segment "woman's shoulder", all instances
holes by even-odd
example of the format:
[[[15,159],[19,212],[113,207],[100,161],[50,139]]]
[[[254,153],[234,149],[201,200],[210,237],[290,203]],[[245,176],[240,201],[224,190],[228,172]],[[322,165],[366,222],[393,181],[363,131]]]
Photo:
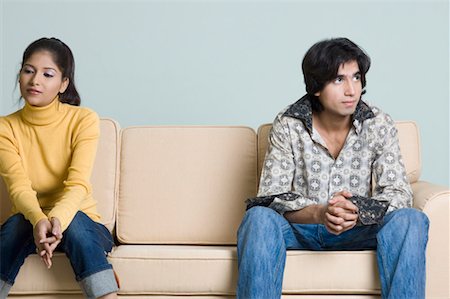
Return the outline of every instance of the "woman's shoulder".
[[[92,120],[90,121],[97,120],[98,122],[99,117],[97,113],[92,109],[84,106],[75,106],[67,104],[62,104],[68,114],[72,114],[72,115],[80,120]]]
[[[21,120],[20,113],[21,110],[19,110],[5,116],[0,116],[0,124],[1,126],[10,125],[13,123]]]

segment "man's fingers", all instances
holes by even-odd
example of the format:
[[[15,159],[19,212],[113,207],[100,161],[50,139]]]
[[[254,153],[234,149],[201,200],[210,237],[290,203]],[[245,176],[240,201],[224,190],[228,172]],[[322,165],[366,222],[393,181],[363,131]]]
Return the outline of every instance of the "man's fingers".
[[[349,212],[345,213],[339,214],[339,218],[340,216],[343,220],[348,221],[356,221],[358,218],[358,214],[354,213],[347,213]]]
[[[341,208],[348,211],[356,213],[358,212],[358,210],[357,206],[352,203],[351,201],[347,200],[338,200],[332,205],[330,206],[332,207],[336,207]]]
[[[346,200],[346,199],[351,197],[352,195],[352,193],[348,191],[341,191],[336,193],[335,193],[329,201],[330,204],[333,204],[337,202],[342,200]]]
[[[352,228],[356,225],[356,221],[354,220],[350,221],[345,221],[340,225],[346,230],[350,228]]]
[[[328,231],[333,234],[338,235],[343,231],[343,228],[339,225],[335,225],[332,223],[326,223],[325,226]]]
[[[328,213],[325,213],[326,220],[328,220],[325,222],[331,223],[335,225],[339,225],[345,221],[342,218],[338,217],[335,216],[327,212]]]
[[[329,232],[333,234],[338,235],[346,231],[351,229],[356,225],[356,221],[345,221],[340,224],[338,224],[338,225],[331,222],[329,222],[325,223],[325,226]]]
[[[357,214],[358,215],[355,211],[346,209],[337,205],[333,205],[335,206],[328,206],[327,208],[327,212],[337,217],[340,217],[345,219],[346,220],[351,220],[357,218]]]

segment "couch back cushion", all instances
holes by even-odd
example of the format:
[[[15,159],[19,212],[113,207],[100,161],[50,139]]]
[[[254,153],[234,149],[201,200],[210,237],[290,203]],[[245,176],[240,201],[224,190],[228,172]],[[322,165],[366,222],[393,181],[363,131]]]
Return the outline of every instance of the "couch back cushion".
[[[416,123],[412,121],[397,121],[396,124],[398,131],[399,142],[403,160],[406,168],[407,176],[411,184],[412,183],[417,182],[420,176],[421,167],[420,144],[419,130]],[[270,124],[263,124],[258,129],[258,183],[268,144],[268,138],[272,125]]]
[[[118,173],[118,155],[119,127],[117,123],[110,119],[100,119],[100,136],[97,154],[91,178],[93,189],[93,196],[98,202],[98,210],[102,217],[102,222],[106,225],[111,232],[113,228],[115,220],[115,213]],[[2,179],[0,179],[0,223],[3,223],[11,214],[11,205],[5,185]]]
[[[256,135],[253,129],[245,127],[182,127],[132,127],[122,130],[119,199],[117,221],[117,235],[119,242],[129,244],[236,244],[236,232],[245,210],[244,200],[256,194]]]

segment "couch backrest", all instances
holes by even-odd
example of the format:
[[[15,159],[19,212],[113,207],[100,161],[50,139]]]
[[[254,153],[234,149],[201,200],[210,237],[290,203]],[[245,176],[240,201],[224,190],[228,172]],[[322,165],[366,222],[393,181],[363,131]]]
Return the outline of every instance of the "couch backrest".
[[[111,232],[115,225],[119,176],[119,161],[120,139],[120,127],[118,123],[110,119],[102,118],[100,122],[100,129],[101,133],[95,162],[93,172],[91,178],[91,182],[93,186],[93,196],[97,201],[97,208],[102,218],[102,222]]]
[[[403,160],[406,168],[407,176],[411,184],[412,183],[417,182],[420,176],[421,167],[420,144],[419,130],[416,123],[412,121],[397,121],[396,124],[398,131],[399,142]],[[272,125],[270,124],[263,124],[258,129],[258,182],[259,179],[268,144],[268,138]]]
[[[93,187],[93,196],[98,202],[98,210],[102,217],[102,222],[107,226],[110,231],[113,229],[115,221],[115,212],[118,176],[118,161],[119,139],[119,127],[117,123],[110,119],[100,119],[100,130],[101,134],[99,140],[98,151],[91,179]],[[6,188],[2,179],[0,179],[0,223],[3,223],[11,214],[11,206],[8,194]]]
[[[129,244],[236,244],[236,232],[245,210],[244,200],[256,194],[256,133],[252,129],[245,127],[184,127],[134,127],[126,128],[122,131],[119,197],[116,232],[119,242]]]

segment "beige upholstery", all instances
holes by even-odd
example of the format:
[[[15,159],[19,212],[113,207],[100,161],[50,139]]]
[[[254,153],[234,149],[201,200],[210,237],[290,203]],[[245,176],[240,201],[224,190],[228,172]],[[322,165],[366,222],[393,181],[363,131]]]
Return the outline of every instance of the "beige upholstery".
[[[105,119],[101,121],[102,134],[93,177],[94,196],[98,199],[104,222],[119,241],[109,258],[121,281],[120,298],[176,299],[189,294],[189,299],[234,298],[237,276],[236,232],[245,210],[244,200],[256,194],[258,178],[265,152],[270,125],[260,127],[257,134],[251,129],[244,127],[132,127],[123,129],[119,135],[117,123]],[[318,299],[379,298],[380,288],[374,251],[336,252],[288,251],[283,286],[283,298],[313,298]],[[414,205],[426,213],[431,221],[427,257],[427,298],[449,298],[450,277],[449,272],[449,212],[450,192],[448,187],[436,186],[420,180],[420,145],[417,125],[412,122],[398,122],[400,146],[414,193]],[[58,252],[54,260],[54,267],[47,271],[35,255],[29,257],[22,268],[11,293],[12,298],[72,299],[81,298],[80,291],[65,255]],[[0,221],[6,218],[7,197],[0,183]]]
[[[256,191],[256,135],[253,130],[243,127],[135,127],[122,130],[121,172],[117,228],[117,235],[120,242],[130,244],[235,244],[235,233],[245,210],[244,199],[254,195]]]
[[[232,295],[236,284],[237,262],[237,256],[235,247],[215,246],[157,245],[150,246],[146,245],[120,245],[111,255],[115,269],[121,278],[121,293],[128,294],[134,294],[197,295]]]
[[[119,173],[118,171],[119,163],[119,150],[120,142],[119,138],[120,128],[117,122],[110,119],[102,119],[100,123],[101,136],[99,141],[96,160],[91,177],[91,181],[93,186],[93,196],[97,201],[97,207],[99,212],[102,217],[102,222],[111,232],[114,227],[116,211]]]

